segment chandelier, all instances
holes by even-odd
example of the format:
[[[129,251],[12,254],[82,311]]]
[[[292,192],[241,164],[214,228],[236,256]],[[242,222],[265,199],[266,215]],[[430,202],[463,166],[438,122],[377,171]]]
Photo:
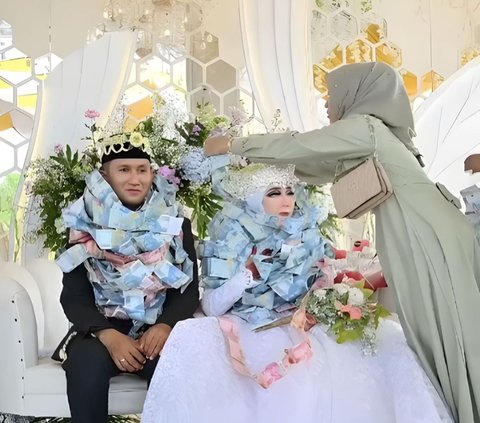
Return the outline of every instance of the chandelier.
[[[130,28],[138,31],[138,46],[137,53],[142,57],[150,53],[155,45],[159,44],[165,47],[180,49],[185,48],[186,35],[203,28],[205,14],[211,9],[217,0],[107,0],[104,11],[104,21],[102,32]]]

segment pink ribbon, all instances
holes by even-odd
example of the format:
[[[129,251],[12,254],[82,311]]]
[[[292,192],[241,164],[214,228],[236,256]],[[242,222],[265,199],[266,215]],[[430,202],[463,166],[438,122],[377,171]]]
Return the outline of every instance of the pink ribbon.
[[[261,386],[266,389],[285,376],[287,369],[293,365],[300,363],[307,360],[312,357],[313,353],[309,339],[285,351],[284,357],[280,361],[271,363],[266,366],[257,376],[247,367],[244,353],[241,345],[237,321],[229,315],[217,317],[222,331],[228,344],[232,365],[237,372],[253,379]],[[303,330],[301,333],[307,336]]]

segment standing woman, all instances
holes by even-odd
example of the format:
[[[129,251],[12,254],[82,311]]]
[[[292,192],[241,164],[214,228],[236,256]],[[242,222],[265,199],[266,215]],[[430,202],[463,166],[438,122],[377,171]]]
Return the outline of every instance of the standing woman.
[[[224,137],[210,138],[205,145],[207,155],[223,154],[229,151],[255,161],[276,164],[290,163],[296,166],[297,176],[311,183],[320,184],[333,182],[338,164],[344,169],[351,168],[373,154],[375,149],[372,133],[376,139],[376,152],[378,159],[384,167],[393,186],[394,195],[373,210],[376,220],[376,248],[387,279],[395,292],[398,312],[409,344],[416,353],[428,375],[461,423],[480,422],[480,343],[476,327],[480,319],[480,245],[473,228],[460,211],[447,201],[421,168],[421,158],[411,139],[413,133],[413,118],[407,94],[402,81],[397,72],[386,64],[375,62],[342,66],[328,75],[329,97],[327,105],[331,125],[306,133],[293,132],[280,134],[255,135],[233,140]]]

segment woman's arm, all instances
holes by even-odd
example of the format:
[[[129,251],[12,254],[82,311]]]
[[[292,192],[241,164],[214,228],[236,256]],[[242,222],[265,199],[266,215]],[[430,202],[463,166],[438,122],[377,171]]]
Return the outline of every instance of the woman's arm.
[[[201,302],[204,313],[209,316],[219,316],[224,314],[229,311],[232,307],[242,296],[244,290],[255,285],[251,270],[245,269],[240,271],[222,285],[216,289],[207,288],[204,293]]]
[[[356,115],[319,129],[304,133],[295,132],[275,133],[249,136],[232,140],[218,138],[219,145],[215,145],[216,138],[211,138],[205,142],[206,155],[225,154],[229,149],[232,153],[246,157],[253,161],[272,164],[294,164],[299,177],[312,183],[319,184],[331,182],[335,174],[335,169],[338,161],[356,159],[372,154],[374,147],[365,117],[361,115]]]

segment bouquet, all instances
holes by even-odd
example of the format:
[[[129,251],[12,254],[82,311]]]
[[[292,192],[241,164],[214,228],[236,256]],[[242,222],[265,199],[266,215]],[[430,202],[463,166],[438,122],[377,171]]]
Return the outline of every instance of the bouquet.
[[[365,355],[375,354],[376,330],[379,324],[380,318],[386,317],[391,314],[381,305],[371,299],[373,291],[364,287],[364,280],[347,279],[342,282],[328,287],[319,287],[312,289],[302,301],[302,305],[293,318],[293,323],[307,330],[317,323],[324,326],[335,335],[338,343],[360,340],[362,344],[362,350]]]
[[[376,353],[376,332],[381,318],[389,316],[390,312],[380,304],[375,301],[373,296],[375,288],[383,286],[384,280],[383,275],[379,269],[375,251],[363,242],[361,248],[357,248],[345,255],[341,254],[342,259],[331,259],[326,256],[320,266],[322,274],[298,305],[298,309],[293,316],[283,318],[255,329],[257,332],[290,323],[302,331],[308,331],[317,324],[321,325],[336,337],[336,342],[341,343],[360,340],[362,344],[362,351],[366,356]],[[368,282],[364,274],[375,275],[376,279],[375,286]],[[335,250],[338,256],[339,250]]]

